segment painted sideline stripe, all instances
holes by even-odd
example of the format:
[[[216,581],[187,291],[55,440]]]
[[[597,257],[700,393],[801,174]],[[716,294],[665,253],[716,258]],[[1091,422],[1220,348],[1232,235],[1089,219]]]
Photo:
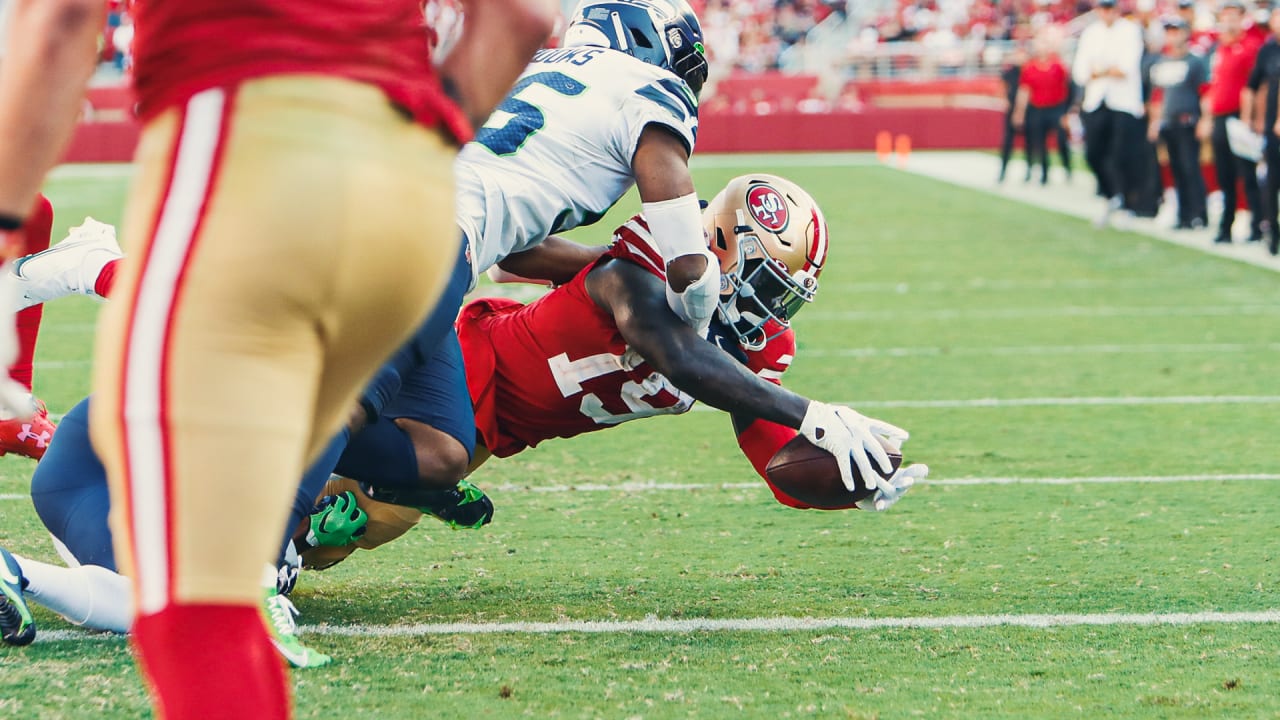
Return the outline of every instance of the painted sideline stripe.
[[[441,635],[528,634],[585,633],[589,634],[648,633],[678,634],[696,632],[799,632],[842,629],[861,630],[906,629],[962,629],[1008,627],[1042,629],[1081,626],[1180,626],[1206,624],[1280,624],[1280,609],[1250,612],[1130,613],[926,616],[914,617],[843,617],[825,618],[803,617],[698,619],[660,619],[652,616],[642,620],[473,623],[428,623],[401,625],[299,625],[301,634],[334,637],[363,637],[390,638]],[[37,641],[50,642],[69,640],[115,639],[121,636],[70,630],[53,630],[37,634]]]
[[[1047,477],[965,477],[921,481],[919,485],[948,486],[1021,485],[1133,484],[1158,484],[1192,482],[1249,482],[1280,481],[1280,474],[1268,473],[1248,474],[1217,474],[1145,476]],[[613,484],[587,483],[568,485],[527,485],[505,484],[485,487],[489,492],[530,493],[609,492],[684,492],[696,490],[762,490],[766,488],[760,481],[729,483],[676,483],[644,481]],[[15,501],[28,500],[30,496],[24,493],[0,493],[0,501]]]

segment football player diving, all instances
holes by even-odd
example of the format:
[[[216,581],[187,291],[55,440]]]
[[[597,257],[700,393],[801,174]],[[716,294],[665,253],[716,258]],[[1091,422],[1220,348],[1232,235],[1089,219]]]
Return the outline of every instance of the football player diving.
[[[807,193],[782,178],[756,174],[733,180],[704,213],[709,236],[726,281],[709,342],[673,314],[666,303],[661,258],[643,217],[634,218],[615,233],[615,245],[566,284],[529,306],[491,298],[470,303],[459,320],[473,403],[481,420],[472,424],[482,441],[481,455],[508,456],[551,437],[567,437],[650,415],[685,412],[696,398],[731,411],[740,446],[760,475],[775,451],[800,432],[843,459],[849,484],[849,462],[858,463],[863,478],[880,478],[870,467],[871,459],[888,468],[869,446],[877,434],[899,442],[907,435],[893,426],[791,394],[777,385],[796,351],[789,319],[815,296],[829,237],[823,215]],[[22,593],[79,625],[124,633],[132,621],[129,581],[113,572],[105,475],[87,439],[87,400],[68,413],[61,432],[33,478],[33,500],[68,568],[0,553],[19,593],[7,606],[28,614]],[[373,500],[348,482],[324,489],[331,496],[298,526],[297,537],[309,564],[322,567],[338,562],[358,546],[349,541],[358,534],[361,547],[374,547],[397,537],[419,521],[422,510]],[[293,633],[293,606],[272,590],[266,608],[282,654],[297,666],[322,665],[328,657],[302,645]],[[883,511],[928,471],[917,463],[878,483],[875,496],[859,505]],[[379,489],[376,476],[365,478],[379,497],[421,506],[446,520],[451,518],[417,496],[432,491]],[[299,489],[309,511],[319,487]],[[775,488],[778,501],[794,507],[806,507]],[[524,353],[517,344],[535,337],[538,344]],[[467,395],[466,384],[436,390]]]
[[[457,321],[478,437],[477,466],[489,456],[508,457],[550,438],[570,437],[646,417],[687,412],[696,400],[730,412],[740,448],[767,483],[766,466],[780,448],[799,434],[838,457],[847,488],[854,489],[851,464],[874,494],[856,506],[884,511],[929,471],[922,463],[903,467],[886,479],[872,469],[873,462],[889,474],[890,466],[876,435],[896,445],[907,439],[906,431],[847,409],[809,400],[781,388],[780,379],[795,357],[796,343],[789,319],[814,299],[830,240],[822,211],[804,189],[780,177],[755,173],[733,179],[703,212],[704,228],[724,280],[707,340],[666,308],[662,258],[650,226],[640,214],[616,230],[609,250],[568,282],[527,306],[509,299],[481,298],[466,305]],[[350,545],[313,547],[302,553],[309,567],[327,568],[359,548],[373,548],[401,535],[417,522],[413,489],[392,490],[371,475],[358,485],[350,479],[331,479],[326,492],[355,498],[368,515],[366,532]],[[809,507],[770,484],[778,502],[797,508]]]

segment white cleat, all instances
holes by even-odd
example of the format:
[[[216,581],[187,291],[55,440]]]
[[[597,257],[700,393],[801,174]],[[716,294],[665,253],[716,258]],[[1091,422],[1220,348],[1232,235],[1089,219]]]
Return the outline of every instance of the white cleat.
[[[1123,198],[1119,195],[1108,199],[1105,207],[1103,211],[1094,221],[1094,228],[1101,229],[1108,227],[1111,223],[1114,215],[1123,208]]]
[[[99,297],[93,289],[99,274],[107,263],[122,258],[123,254],[117,241],[114,227],[87,217],[81,225],[72,228],[66,238],[47,250],[19,258],[13,262],[11,272],[22,295],[19,304],[21,309],[75,294]]]

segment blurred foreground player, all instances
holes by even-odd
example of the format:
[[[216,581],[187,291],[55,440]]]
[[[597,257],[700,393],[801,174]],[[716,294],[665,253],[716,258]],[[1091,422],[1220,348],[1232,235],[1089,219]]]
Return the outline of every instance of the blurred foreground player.
[[[26,398],[20,397],[19,409],[0,408],[0,455],[17,454],[38,460],[42,458],[56,429],[43,402],[33,397],[33,361],[43,313],[43,307],[30,307],[19,300],[16,318],[16,349],[7,373],[16,385],[11,387],[16,394],[25,390]],[[48,254],[54,217],[52,205],[47,197],[40,194],[19,235],[21,252],[31,256]],[[17,271],[21,264],[21,259],[6,264],[15,271],[12,277],[0,267],[4,275],[0,283],[21,283]],[[11,301],[14,293],[10,292],[5,302]]]
[[[15,257],[48,249],[53,207],[38,192],[44,176],[72,131],[96,52],[95,42],[105,14],[102,3],[91,0],[45,0],[41,2],[15,2],[5,3],[0,43],[5,55],[0,65],[0,135],[4,140],[0,152],[0,263],[6,264]],[[31,399],[31,363],[41,312],[37,309],[19,315],[15,334],[9,268],[0,266],[0,366],[10,366],[10,373],[0,373],[0,451],[39,457],[53,429],[42,407]]]
[[[598,221],[634,185],[658,240],[668,277],[667,300],[674,313],[703,328],[715,312],[720,280],[719,267],[703,240],[700,209],[688,165],[697,133],[697,97],[707,73],[699,21],[684,0],[586,0],[574,11],[561,48],[538,51],[500,106],[459,154],[457,172],[457,221],[470,250],[459,262],[473,277],[496,266],[517,275],[568,282],[601,251],[555,238],[552,234]],[[462,353],[450,323],[446,336],[422,363],[399,368],[399,386],[381,416],[368,422],[343,452],[343,471],[358,477],[375,474],[382,483],[452,496],[475,451],[475,423],[465,385]],[[462,293],[447,292],[451,321],[462,304]]]
[[[417,1],[341,1],[319,5],[296,0],[158,0],[138,4],[135,76],[143,129],[136,159],[139,167],[126,217],[131,255],[122,266],[114,301],[103,313],[95,364],[94,439],[112,481],[118,561],[137,585],[133,640],[162,718],[283,718],[289,715],[288,687],[258,612],[261,565],[273,557],[296,480],[307,462],[340,426],[361,385],[422,320],[434,303],[455,257],[452,166],[456,147],[492,109],[550,30],[551,9],[539,0],[477,0],[467,4],[466,28],[437,76]],[[0,74],[0,125],[7,143],[0,153],[0,228],[17,224],[69,134],[102,24],[103,6],[96,0],[16,0],[9,55]],[[211,509],[246,501],[250,511],[229,516]],[[200,648],[200,663],[189,662],[192,647]],[[232,448],[239,470],[226,466]]]
[[[878,436],[896,443],[906,439],[906,431],[847,409],[807,399],[780,388],[780,379],[797,352],[790,318],[814,298],[829,243],[827,227],[819,207],[803,189],[781,177],[760,174],[737,177],[714,199],[703,214],[704,227],[724,280],[710,342],[672,313],[665,302],[662,254],[643,216],[637,216],[616,231],[611,249],[566,284],[528,305],[501,298],[483,298],[466,305],[457,323],[480,444],[477,464],[492,454],[505,458],[553,437],[567,438],[641,418],[686,412],[696,400],[730,412],[740,446],[760,475],[776,452],[799,433],[838,457],[851,490],[853,467],[876,494],[861,506],[881,510],[891,506],[928,469],[923,464],[902,468],[891,479],[882,479],[871,467],[889,468]],[[328,567],[358,548],[373,548],[406,532],[420,517],[404,507],[416,504],[413,492],[385,492],[369,477],[377,502],[361,494],[357,498],[369,516],[366,532],[357,543],[339,548],[321,547],[303,553],[307,566]],[[338,481],[326,488],[329,494],[354,489],[351,481]],[[808,507],[774,488],[778,501],[794,507]]]

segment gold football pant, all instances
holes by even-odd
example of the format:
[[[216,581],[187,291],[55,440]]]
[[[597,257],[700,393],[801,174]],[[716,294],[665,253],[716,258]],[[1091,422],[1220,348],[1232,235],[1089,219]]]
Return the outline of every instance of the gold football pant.
[[[333,78],[293,76],[252,80],[232,89],[209,89],[147,122],[136,156],[138,171],[123,225],[128,255],[99,326],[91,423],[94,444],[110,475],[116,558],[124,574],[134,577],[139,614],[156,613],[172,603],[257,604],[264,563],[274,561],[288,510],[304,467],[343,422],[360,389],[384,359],[415,329],[439,296],[457,251],[452,172],[455,150],[436,133],[406,119],[373,87]]]

